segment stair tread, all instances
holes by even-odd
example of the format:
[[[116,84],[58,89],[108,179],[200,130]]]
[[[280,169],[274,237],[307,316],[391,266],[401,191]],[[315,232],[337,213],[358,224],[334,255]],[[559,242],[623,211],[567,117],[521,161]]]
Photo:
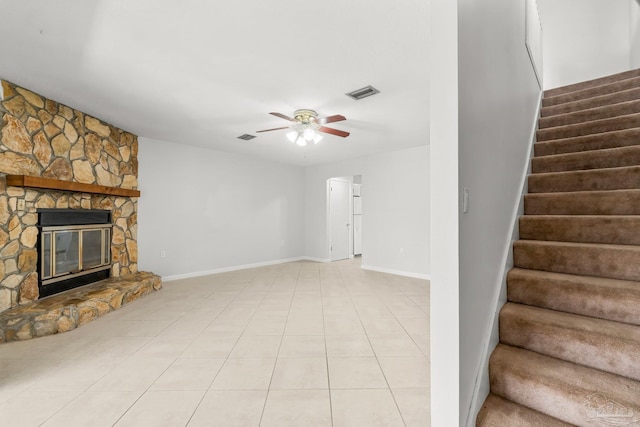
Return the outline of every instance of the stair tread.
[[[640,127],[640,113],[634,113],[617,116],[612,118],[607,118],[567,125],[563,125],[541,129],[536,132],[537,141],[548,141],[573,137],[604,134],[613,131]]]
[[[634,414],[640,414],[640,383],[631,379],[539,354],[531,351],[502,344],[498,344],[490,359],[490,377],[492,393],[556,418],[577,425],[586,425],[595,419],[597,415],[606,416],[606,412],[598,412],[599,402],[615,404],[615,408],[626,408]]]
[[[640,76],[634,76],[632,77],[603,84],[587,88],[569,92],[553,96],[544,96],[542,100],[542,105],[545,106],[558,105],[579,100],[583,100],[593,98],[607,94],[610,94],[634,88],[640,86]]]
[[[640,248],[635,245],[626,245],[602,243],[569,242],[557,241],[551,241],[529,240],[522,239],[514,242],[515,246],[522,245],[549,246],[558,247],[572,247],[579,248],[588,247],[608,249],[618,249],[627,251],[640,252]]]
[[[590,151],[608,148],[635,146],[640,145],[640,126],[637,127],[595,134],[571,137],[545,141],[539,141],[534,144],[535,157],[540,157],[557,154],[572,153],[584,151]]]
[[[640,312],[637,308],[640,304],[640,282],[627,280],[596,277],[518,268],[511,268],[507,275],[507,299],[512,302],[536,306],[561,311],[636,325],[640,325]]]
[[[553,115],[542,117],[539,120],[539,129],[543,129],[581,123],[615,117],[621,115],[634,114],[640,112],[640,98],[634,100],[622,101],[617,103],[601,106],[594,107],[582,110]]]
[[[572,274],[580,274],[599,277],[604,277],[627,280],[640,280],[640,247],[633,245],[623,245],[596,243],[585,243],[527,240],[518,240],[513,243],[514,266],[522,268]]]
[[[640,188],[640,166],[634,165],[632,166],[623,166],[611,168],[603,168],[573,171],[546,172],[531,174],[529,176],[528,185],[529,193],[551,193],[577,191],[636,189]]]
[[[550,97],[585,89],[595,87],[614,82],[640,76],[640,68],[638,68],[597,78],[571,84],[561,86],[545,90],[543,95],[546,97]]]
[[[623,189],[621,190],[591,191],[580,191],[524,194],[525,215],[557,215],[561,214],[568,215],[640,215],[640,189]]]
[[[571,313],[566,313],[549,309],[508,302],[502,308],[500,314],[500,342],[519,347],[564,360],[634,379],[640,381],[640,366],[637,362],[637,356],[640,352],[640,328],[633,325]]]
[[[558,192],[581,191],[616,190],[623,189],[640,189],[640,166],[638,165],[608,168],[601,168],[585,170],[549,172],[530,174],[528,181],[528,191],[531,193],[543,193]]]
[[[555,241],[585,243],[605,243],[625,245],[640,245],[640,216],[636,215],[526,215],[519,218],[520,239],[529,240]]]
[[[573,112],[581,111],[601,106],[616,104],[622,102],[636,99],[640,99],[640,88],[633,88],[609,94],[602,95],[582,100],[578,100],[557,105],[542,107],[540,113],[540,117],[549,117],[561,114],[565,114]]]
[[[640,145],[634,146],[626,146],[568,153],[556,154],[532,158],[532,174],[584,170],[632,166],[636,165],[640,165]]]
[[[628,166],[624,166],[605,168],[590,169],[586,170],[568,171],[561,171],[547,172],[533,173],[529,176],[537,177],[546,176],[558,177],[574,175],[582,175],[602,173],[607,173],[619,171],[634,171],[640,169],[640,165],[630,165]]]
[[[503,427],[507,426],[518,427],[536,426],[557,427],[570,427],[572,425],[513,402],[491,393],[490,393],[483,405],[478,415],[476,427]]]

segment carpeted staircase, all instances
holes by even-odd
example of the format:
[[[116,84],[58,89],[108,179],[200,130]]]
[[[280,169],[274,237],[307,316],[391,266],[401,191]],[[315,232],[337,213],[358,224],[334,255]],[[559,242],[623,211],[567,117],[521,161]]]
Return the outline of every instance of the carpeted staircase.
[[[547,91],[544,96],[525,202],[525,214],[519,222],[520,240],[513,244],[514,266],[507,278],[508,301],[500,311],[500,342],[493,352],[489,364],[491,391],[476,420],[477,426],[640,426],[640,69]]]

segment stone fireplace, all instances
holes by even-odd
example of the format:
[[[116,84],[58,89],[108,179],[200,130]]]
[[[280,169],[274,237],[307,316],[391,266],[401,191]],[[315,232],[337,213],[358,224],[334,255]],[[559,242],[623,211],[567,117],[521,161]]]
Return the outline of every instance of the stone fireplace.
[[[62,281],[62,275],[84,276],[81,271],[89,269],[114,278],[118,278],[137,273],[137,167],[137,137],[100,120],[8,82],[2,80],[0,95],[0,238],[0,313],[29,304],[49,294],[45,287]],[[63,232],[54,224],[41,224],[42,213],[54,211],[88,214],[100,211],[109,216],[108,225],[96,226],[100,221],[89,224],[73,224],[76,228]],[[57,264],[50,264],[57,248],[61,257],[75,255],[81,257],[83,248],[78,244],[83,240],[100,243],[85,255],[85,265],[79,265],[61,258]],[[66,256],[56,244],[66,246]],[[42,250],[48,244],[49,250]]]

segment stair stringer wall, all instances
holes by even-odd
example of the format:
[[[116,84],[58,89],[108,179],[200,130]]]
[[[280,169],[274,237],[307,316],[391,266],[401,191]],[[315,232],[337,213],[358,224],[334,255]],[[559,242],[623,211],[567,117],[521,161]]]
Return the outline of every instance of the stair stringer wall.
[[[499,344],[499,314],[501,309],[507,301],[507,274],[513,267],[513,243],[519,239],[519,230],[518,223],[520,216],[524,215],[524,195],[527,194],[528,177],[531,173],[531,167],[533,155],[533,145],[536,140],[536,135],[542,102],[543,92],[540,92],[536,114],[532,119],[532,123],[526,158],[523,159],[522,168],[523,173],[520,179],[520,194],[514,204],[514,208],[510,219],[511,233],[505,241],[501,264],[502,268],[496,282],[494,295],[492,299],[493,315],[485,329],[486,333],[484,338],[483,353],[476,371],[476,377],[471,404],[468,413],[464,426],[471,427],[475,426],[477,415],[490,391],[489,366],[489,359],[494,349]]]

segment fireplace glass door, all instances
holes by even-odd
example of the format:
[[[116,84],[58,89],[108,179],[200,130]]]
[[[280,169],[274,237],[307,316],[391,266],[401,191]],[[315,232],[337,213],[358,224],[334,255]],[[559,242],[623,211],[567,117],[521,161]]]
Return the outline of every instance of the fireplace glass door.
[[[111,224],[98,225],[64,226],[43,227],[41,238],[41,258],[42,262],[41,269],[41,279],[43,284],[51,283],[68,278],[72,275],[78,275],[102,269],[110,268],[110,244]]]

